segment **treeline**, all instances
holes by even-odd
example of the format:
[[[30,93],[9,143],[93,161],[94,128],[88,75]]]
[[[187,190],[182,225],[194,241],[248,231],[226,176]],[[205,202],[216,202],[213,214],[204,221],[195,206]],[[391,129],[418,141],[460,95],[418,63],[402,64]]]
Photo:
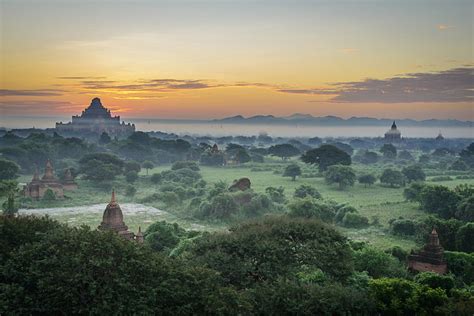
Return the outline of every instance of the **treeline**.
[[[229,233],[187,233],[176,225],[158,223],[150,226],[146,233],[146,244],[142,245],[124,240],[112,233],[92,231],[85,227],[71,228],[46,218],[0,216],[0,272],[0,314],[173,314],[177,315],[202,314],[341,314],[407,314],[470,315],[474,309],[474,299],[471,290],[453,275],[441,276],[431,273],[422,273],[414,277],[406,272],[401,261],[391,254],[379,251],[360,243],[350,243],[334,229],[316,220],[291,219],[285,216],[268,218],[241,224],[232,228]],[[157,233],[163,236],[159,245],[155,242]]]

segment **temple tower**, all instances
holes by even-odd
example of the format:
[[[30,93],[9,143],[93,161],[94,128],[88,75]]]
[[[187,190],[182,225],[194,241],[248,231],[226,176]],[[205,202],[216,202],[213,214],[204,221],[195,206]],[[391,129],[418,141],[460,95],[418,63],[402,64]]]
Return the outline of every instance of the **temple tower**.
[[[410,270],[421,272],[431,271],[440,274],[445,274],[447,271],[447,264],[444,258],[444,250],[439,241],[439,237],[437,232],[434,227],[429,237],[429,242],[423,247],[421,251],[417,252],[412,252],[408,259],[408,266]]]

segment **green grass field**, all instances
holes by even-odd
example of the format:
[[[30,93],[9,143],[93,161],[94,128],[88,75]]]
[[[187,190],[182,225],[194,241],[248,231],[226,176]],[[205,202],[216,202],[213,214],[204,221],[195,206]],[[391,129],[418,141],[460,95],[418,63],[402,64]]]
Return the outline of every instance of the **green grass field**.
[[[389,219],[402,217],[414,219],[426,216],[418,207],[417,203],[407,202],[403,196],[403,188],[393,188],[383,187],[378,184],[368,187],[357,183],[345,190],[340,190],[335,186],[327,185],[321,177],[306,178],[302,176],[295,181],[274,172],[274,170],[282,170],[287,163],[276,160],[272,162],[258,165],[223,167],[201,167],[201,173],[205,181],[209,184],[223,181],[230,185],[236,179],[247,177],[251,180],[253,190],[259,193],[264,193],[266,187],[284,187],[286,198],[291,199],[296,187],[302,184],[308,184],[314,186],[322,195],[324,199],[330,199],[340,203],[346,203],[357,208],[360,214],[366,216],[372,221],[377,218],[379,225],[372,225],[364,229],[356,229],[338,228],[349,237],[356,240],[366,241],[381,249],[385,249],[397,245],[407,250],[417,246],[413,240],[394,236],[389,233]],[[140,225],[144,229],[152,222],[156,220],[164,220],[176,222],[188,229],[221,230],[226,228],[226,224],[221,222],[198,221],[183,211],[181,206],[174,210],[157,201],[148,205],[167,212],[163,215],[157,216],[144,213],[138,213],[125,219],[130,228],[136,230]],[[110,190],[92,186],[88,181],[78,180],[79,187],[77,191],[67,192],[65,199],[50,202],[38,201],[29,201],[23,206],[29,208],[62,207],[69,207],[98,204],[106,205],[110,198]],[[118,179],[113,185],[117,192],[118,203],[136,203],[146,196],[157,192],[157,186],[151,183],[144,169],[140,174],[140,178],[135,184],[138,193],[133,197],[128,197],[124,195],[126,185],[123,179]],[[50,215],[61,221],[76,225],[85,224],[95,228],[100,222],[101,218],[100,214],[79,214],[69,213],[60,215],[56,214]],[[461,180],[441,181],[431,183],[451,187],[463,183],[474,184],[474,179]],[[378,167],[355,165],[354,168],[359,174],[361,170],[377,174]],[[157,167],[149,171],[149,175],[169,169],[169,165]],[[308,166],[302,166],[304,174],[317,174],[316,169]],[[32,176],[22,176],[18,181],[26,182],[30,180]],[[267,171],[255,171],[256,166],[258,170],[269,170]]]

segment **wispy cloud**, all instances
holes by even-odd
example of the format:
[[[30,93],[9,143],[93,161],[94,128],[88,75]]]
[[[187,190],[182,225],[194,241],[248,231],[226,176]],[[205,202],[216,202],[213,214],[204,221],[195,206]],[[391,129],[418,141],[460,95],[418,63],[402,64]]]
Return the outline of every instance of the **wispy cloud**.
[[[80,108],[81,105],[66,101],[42,100],[14,100],[10,101],[0,101],[0,108],[4,114],[9,114],[10,112],[15,113],[40,113],[56,111],[74,108]]]
[[[327,89],[322,88],[312,89],[279,89],[278,92],[315,95],[336,95],[328,101],[336,102],[379,103],[400,103],[423,102],[469,102],[474,101],[474,75],[473,68],[456,68],[444,71],[424,73],[412,73],[401,76],[385,79],[368,79],[357,82],[344,82],[332,84],[332,87]]]
[[[104,79],[107,77],[100,77],[82,76],[64,76],[60,77],[57,77],[57,79],[70,80],[78,80],[95,79]]]
[[[347,54],[351,54],[356,53],[360,50],[356,48],[342,48],[337,51]]]
[[[64,90],[54,89],[42,89],[28,90],[6,89],[0,89],[0,96],[61,96],[63,92],[66,92]]]
[[[443,31],[449,29],[455,28],[456,27],[452,25],[442,24],[438,24],[437,27],[438,30]]]

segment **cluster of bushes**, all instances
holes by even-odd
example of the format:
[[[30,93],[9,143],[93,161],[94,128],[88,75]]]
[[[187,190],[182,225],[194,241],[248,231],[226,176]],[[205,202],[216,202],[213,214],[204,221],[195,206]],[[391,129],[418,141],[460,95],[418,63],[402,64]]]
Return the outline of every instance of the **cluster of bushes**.
[[[404,195],[407,200],[419,202],[421,208],[426,212],[435,214],[445,219],[454,218],[464,221],[474,221],[474,186],[465,184],[459,185],[453,189],[449,189],[448,187],[437,185],[428,185],[417,183],[411,184],[411,186],[404,190]]]

